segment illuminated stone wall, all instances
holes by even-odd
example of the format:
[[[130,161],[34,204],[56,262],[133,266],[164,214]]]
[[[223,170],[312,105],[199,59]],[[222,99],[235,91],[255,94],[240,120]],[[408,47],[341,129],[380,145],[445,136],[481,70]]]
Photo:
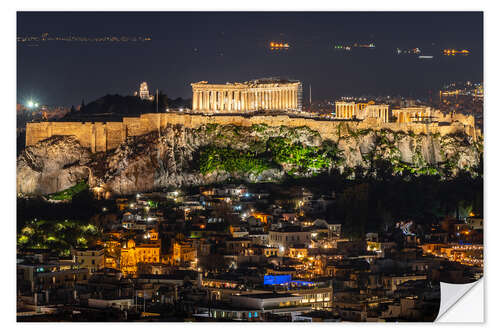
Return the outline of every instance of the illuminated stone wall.
[[[180,125],[190,128],[197,128],[203,125],[212,124],[226,125],[249,126],[260,124],[265,124],[269,126],[306,127],[319,132],[323,139],[337,140],[341,136],[349,135],[353,131],[370,129],[375,130],[388,129],[394,131],[411,132],[418,134],[438,133],[444,135],[459,132],[463,132],[475,139],[480,135],[479,131],[469,124],[469,118],[462,119],[458,115],[449,119],[449,125],[438,126],[438,123],[425,124],[421,123],[388,123],[376,118],[368,118],[362,121],[336,120],[318,120],[306,118],[294,118],[286,115],[272,116],[255,116],[251,117],[215,115],[211,116],[203,115],[192,115],[168,113],[155,113],[151,114],[144,114],[139,117],[124,117],[122,122],[46,122],[28,123],[26,131],[26,145],[29,146],[55,135],[75,136],[83,146],[89,148],[93,152],[100,152],[115,149],[128,137],[137,136],[157,131],[169,125]]]
[[[26,146],[33,145],[40,141],[53,136],[75,136],[79,141],[82,146],[90,148],[92,152],[101,151],[105,151],[116,148],[120,143],[124,142],[127,135],[127,130],[124,123],[120,122],[67,122],[40,122],[36,123],[28,123],[26,130]]]

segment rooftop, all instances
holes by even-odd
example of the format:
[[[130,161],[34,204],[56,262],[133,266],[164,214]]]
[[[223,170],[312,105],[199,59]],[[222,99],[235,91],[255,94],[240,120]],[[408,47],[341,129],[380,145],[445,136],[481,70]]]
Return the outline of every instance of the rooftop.
[[[235,296],[252,298],[261,299],[267,299],[280,298],[293,297],[297,297],[297,296],[290,293],[260,293],[256,294],[251,294],[237,295]]]
[[[274,77],[270,77],[268,78],[263,78],[247,81],[245,83],[256,84],[260,84],[279,83],[292,83],[301,82],[298,80],[294,80],[282,78]]]

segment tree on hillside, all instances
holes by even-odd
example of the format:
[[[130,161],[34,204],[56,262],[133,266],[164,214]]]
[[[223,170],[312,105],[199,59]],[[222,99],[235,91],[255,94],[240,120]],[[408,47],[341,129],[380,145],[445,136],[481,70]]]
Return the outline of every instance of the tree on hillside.
[[[370,212],[369,205],[369,190],[370,188],[368,184],[358,184],[351,187],[348,187],[341,195],[338,202],[340,210],[343,210],[344,216],[344,232],[350,237],[358,239],[362,238],[365,234]]]
[[[161,111],[165,111],[165,109],[169,107],[168,98],[168,96],[164,93],[161,90],[158,95],[158,110]]]

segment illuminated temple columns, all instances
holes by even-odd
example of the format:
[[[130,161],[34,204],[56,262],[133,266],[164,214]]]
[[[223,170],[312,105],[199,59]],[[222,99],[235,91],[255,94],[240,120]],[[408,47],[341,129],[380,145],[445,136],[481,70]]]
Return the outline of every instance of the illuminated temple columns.
[[[382,122],[389,122],[390,118],[389,106],[385,104],[375,104],[374,102],[366,103],[347,102],[341,101],[337,101],[335,104],[335,117],[338,119],[354,119],[363,120],[367,118],[373,118],[377,119]]]
[[[193,102],[192,100],[193,111],[206,112],[242,112],[264,110],[298,110],[299,106],[299,88],[301,91],[301,86],[300,82],[283,80],[263,79],[243,83],[209,84],[205,81],[192,84],[193,92]]]
[[[194,92],[193,95],[193,109],[197,109],[198,107],[198,92]]]
[[[429,107],[421,106],[415,107],[409,107],[398,109],[392,110],[392,115],[396,117],[396,121],[399,123],[424,122],[432,121],[433,115],[435,114],[433,110]]]
[[[355,103],[353,102],[336,102],[335,105],[335,110],[336,118],[341,119],[351,119],[355,116],[358,116],[358,109]]]

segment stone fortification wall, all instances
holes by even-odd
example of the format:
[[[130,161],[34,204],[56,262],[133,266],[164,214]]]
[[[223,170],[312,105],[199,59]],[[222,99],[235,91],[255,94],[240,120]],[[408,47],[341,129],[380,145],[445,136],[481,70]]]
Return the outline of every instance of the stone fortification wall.
[[[318,132],[325,139],[336,140],[341,136],[348,135],[352,131],[370,129],[375,130],[388,129],[394,131],[413,132],[417,134],[426,134],[437,133],[444,135],[459,132],[463,132],[476,139],[476,131],[473,126],[465,125],[461,122],[455,121],[442,125],[434,124],[402,123],[384,123],[371,118],[363,121],[333,120],[319,120],[307,118],[296,118],[285,115],[273,116],[259,116],[247,117],[235,115],[219,116],[194,115],[167,113],[152,114],[144,114],[139,117],[124,117],[122,122],[44,122],[28,123],[26,130],[26,146],[34,145],[38,142],[56,135],[75,136],[84,147],[90,148],[92,152],[108,151],[117,147],[129,137],[143,135],[160,129],[169,125],[180,125],[191,128],[197,128],[203,125],[212,124],[226,125],[249,126],[257,124],[265,124],[269,126],[280,126],[297,127],[306,126]]]
[[[92,152],[101,151],[105,151],[116,148],[119,144],[125,141],[127,134],[127,130],[122,122],[44,122],[39,122],[35,123],[28,123],[26,129],[26,146],[34,145],[38,142],[53,136],[75,136],[82,146],[90,148]]]

